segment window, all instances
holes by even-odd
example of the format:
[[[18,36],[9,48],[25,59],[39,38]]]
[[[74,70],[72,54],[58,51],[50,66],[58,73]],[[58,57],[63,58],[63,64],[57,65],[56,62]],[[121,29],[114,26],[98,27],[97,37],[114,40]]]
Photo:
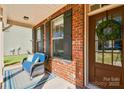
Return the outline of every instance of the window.
[[[39,50],[41,46],[41,34],[40,36],[41,33],[40,28],[41,27],[37,28],[37,37],[36,41],[37,45],[37,50],[39,53]]]
[[[53,47],[53,56],[63,58],[64,54],[64,48],[63,44],[64,38],[64,28],[63,30],[64,26],[64,20],[63,15],[57,18],[52,21],[52,33]]]
[[[110,4],[92,4],[94,5],[90,5],[90,11],[93,11],[99,9],[108,5]]]
[[[72,10],[69,10],[67,11],[62,15],[53,20],[52,21],[52,32],[53,48],[53,55],[54,57],[58,57],[63,59],[70,60],[72,59]]]
[[[114,40],[110,40],[103,42],[105,43],[100,42],[100,40],[98,38],[96,33],[95,40],[96,55],[96,62],[98,63],[110,65],[117,66],[122,66],[122,38],[121,34],[122,36],[122,31],[120,31],[120,36]],[[117,15],[116,16],[112,16],[113,19],[117,21],[121,24],[122,24],[122,20],[121,16]],[[98,24],[102,22],[102,20],[106,19],[104,18],[101,19],[96,22],[96,28]]]
[[[41,37],[40,35],[41,31],[40,32],[40,28],[41,27],[37,28],[37,42],[41,41],[40,40],[40,36]]]
[[[37,50],[39,52],[43,52],[43,48],[44,44],[43,39],[44,29],[44,25],[42,26],[37,28],[37,39],[36,37]]]
[[[47,21],[45,25],[46,35],[46,53],[50,59],[51,56],[50,51],[50,42],[51,44],[50,39],[50,32],[51,34],[50,25],[51,25],[49,20],[48,23]]]

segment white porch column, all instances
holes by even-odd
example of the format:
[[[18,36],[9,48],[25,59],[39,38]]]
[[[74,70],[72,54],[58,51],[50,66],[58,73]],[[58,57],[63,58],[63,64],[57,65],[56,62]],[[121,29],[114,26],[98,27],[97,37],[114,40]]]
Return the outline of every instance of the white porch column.
[[[3,78],[2,71],[4,66],[3,59],[3,36],[2,25],[2,21],[0,21],[0,84],[3,80]]]

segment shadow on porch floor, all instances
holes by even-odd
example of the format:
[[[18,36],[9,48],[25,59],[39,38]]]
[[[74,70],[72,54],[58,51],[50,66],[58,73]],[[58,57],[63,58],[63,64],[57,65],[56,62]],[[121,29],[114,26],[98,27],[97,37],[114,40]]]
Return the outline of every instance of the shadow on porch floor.
[[[33,88],[34,89],[75,89],[76,88],[75,85],[74,85],[67,81],[57,76],[53,77],[55,78],[50,79],[39,85]],[[20,73],[24,73],[22,74],[25,75],[22,80],[22,78],[20,78],[19,79],[20,81],[21,79],[24,84],[23,79],[25,82],[25,78],[30,76],[27,74],[29,73],[22,72],[19,70],[20,71],[15,71],[17,72],[11,75],[13,77],[8,77],[10,78],[17,77],[15,76],[18,75],[18,76],[19,78],[20,76],[23,77],[21,75],[19,76],[18,74]],[[7,71],[18,68],[21,68],[21,64],[14,64],[16,65],[7,66],[4,68],[4,72],[6,70],[9,70]],[[35,79],[32,81],[27,80],[27,82],[33,82],[37,79],[33,78]],[[5,86],[5,84],[3,84],[3,89]],[[45,75],[46,76],[42,76],[42,77],[43,78],[47,76]],[[16,79],[15,81],[18,81],[17,78]],[[21,86],[19,84],[16,85]],[[41,76],[39,77],[36,78],[40,78]],[[48,74],[48,76],[47,79],[49,76]],[[11,82],[13,81],[12,79]],[[40,80],[42,80],[41,78]],[[7,85],[8,87],[8,84]]]

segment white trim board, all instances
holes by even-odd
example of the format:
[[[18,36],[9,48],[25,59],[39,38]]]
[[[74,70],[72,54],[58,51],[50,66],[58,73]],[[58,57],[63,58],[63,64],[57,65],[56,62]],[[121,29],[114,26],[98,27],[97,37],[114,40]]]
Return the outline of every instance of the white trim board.
[[[88,13],[88,16],[92,16],[106,11],[109,10],[122,6],[124,4],[112,4],[107,6],[106,6],[96,10],[92,11]]]
[[[3,36],[2,25],[2,21],[0,21],[0,84],[3,80],[3,76],[2,73],[3,75],[2,71],[4,66],[3,59]]]

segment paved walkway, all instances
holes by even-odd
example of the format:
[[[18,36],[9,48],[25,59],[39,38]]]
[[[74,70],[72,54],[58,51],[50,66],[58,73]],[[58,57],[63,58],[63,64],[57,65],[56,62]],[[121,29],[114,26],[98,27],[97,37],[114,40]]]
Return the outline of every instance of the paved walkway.
[[[46,82],[45,83],[45,84],[38,86],[37,89],[75,89],[76,88],[75,85],[74,85],[67,81],[63,79],[58,76],[54,77],[56,78],[50,80]],[[7,70],[12,69],[16,68],[21,67],[21,64],[17,64],[9,66],[8,66],[3,69],[9,69]]]

